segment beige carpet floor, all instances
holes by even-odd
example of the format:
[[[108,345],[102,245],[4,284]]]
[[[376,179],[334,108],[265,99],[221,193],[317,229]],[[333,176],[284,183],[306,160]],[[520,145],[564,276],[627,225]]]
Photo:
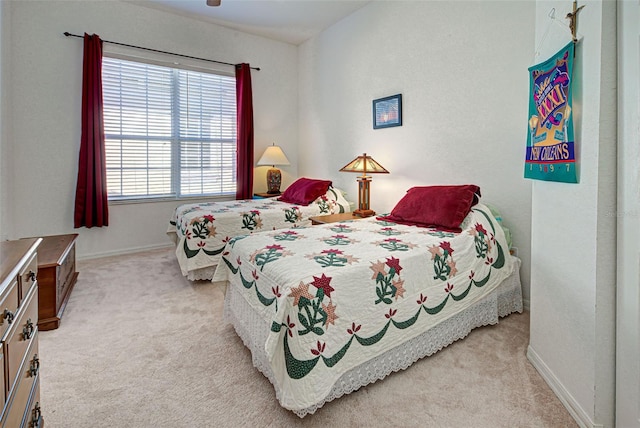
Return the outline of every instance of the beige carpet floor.
[[[223,295],[221,289],[208,282],[189,282],[182,277],[172,249],[161,249],[130,255],[79,262],[79,278],[58,329],[40,333],[41,401],[46,428],[103,427],[355,427],[572,427],[577,426],[560,402],[525,358],[529,327],[529,313],[510,315],[497,325],[476,329],[466,338],[400,372],[327,404],[317,412],[302,419],[278,405],[271,383],[252,366],[250,354],[232,328],[222,322]]]

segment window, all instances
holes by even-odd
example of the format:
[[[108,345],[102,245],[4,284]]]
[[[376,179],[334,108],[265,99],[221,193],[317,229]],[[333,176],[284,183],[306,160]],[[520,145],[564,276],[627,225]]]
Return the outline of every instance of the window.
[[[235,77],[199,72],[105,57],[102,71],[108,196],[110,200],[124,200],[158,198],[177,198],[236,194],[236,116]]]

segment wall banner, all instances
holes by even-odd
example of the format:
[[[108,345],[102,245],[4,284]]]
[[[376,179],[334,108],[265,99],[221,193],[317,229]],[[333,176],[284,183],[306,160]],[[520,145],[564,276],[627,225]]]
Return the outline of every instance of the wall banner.
[[[529,113],[529,130],[527,138],[526,157],[524,173],[524,177],[541,180],[577,183],[572,107],[572,72],[575,46],[573,40],[552,57],[546,61],[529,68],[530,82]]]

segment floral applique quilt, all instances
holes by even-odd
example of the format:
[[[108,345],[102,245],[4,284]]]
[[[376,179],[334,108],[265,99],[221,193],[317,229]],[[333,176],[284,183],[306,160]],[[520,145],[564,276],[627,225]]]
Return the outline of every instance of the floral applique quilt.
[[[170,236],[175,234],[176,248],[176,255],[183,275],[187,276],[192,271],[217,265],[223,249],[228,241],[235,236],[287,228],[297,228],[311,225],[310,217],[350,211],[349,204],[334,197],[335,193],[331,188],[327,194],[320,197],[308,206],[296,205],[279,201],[275,198],[199,203],[181,205],[174,211],[167,232]]]
[[[306,408],[322,400],[342,374],[368,360],[407,341],[479,301],[492,291],[519,266],[509,254],[504,233],[486,206],[477,203],[462,224],[462,232],[455,233],[378,221],[374,218],[322,225],[301,229],[284,229],[230,240],[222,253],[222,261],[217,268],[212,281],[222,281],[239,293],[269,327],[270,332],[265,339],[265,350],[280,394],[279,399],[283,407],[293,410]]]

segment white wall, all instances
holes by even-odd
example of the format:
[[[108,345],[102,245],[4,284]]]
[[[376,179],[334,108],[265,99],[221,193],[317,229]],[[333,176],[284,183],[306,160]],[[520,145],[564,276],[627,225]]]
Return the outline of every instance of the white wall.
[[[638,286],[640,279],[640,171],[640,88],[640,2],[634,1],[619,2],[618,21],[619,36],[618,55],[619,64],[618,83],[618,142],[618,193],[619,201],[616,216],[618,220],[618,275],[616,372],[616,423],[619,427],[640,428],[640,291]]]
[[[85,32],[98,34],[103,39],[232,63],[247,62],[262,69],[253,73],[256,161],[268,145],[276,141],[288,155],[296,152],[297,138],[297,48],[292,45],[249,35],[211,24],[128,3],[113,1],[36,1],[17,0],[3,3],[3,14],[9,14],[11,33],[10,49],[2,57],[2,64],[9,63],[10,85],[3,85],[3,119],[11,124],[11,129],[2,133],[2,151],[13,151],[10,158],[14,166],[10,188],[4,189],[6,176],[2,175],[1,199],[3,207],[10,203],[15,216],[8,230],[1,229],[9,238],[79,232],[78,253],[80,258],[161,246],[171,244],[165,233],[175,202],[110,205],[110,224],[107,228],[73,229],[73,214],[80,133],[82,39],[64,37],[65,31],[81,35]],[[292,166],[282,167],[284,186],[297,176],[296,156],[291,155]],[[266,167],[256,169],[255,190],[264,192]],[[147,55],[142,51],[137,51],[137,55]]]
[[[0,2],[0,240],[6,240],[8,236],[8,225],[10,225],[10,201],[8,197],[10,163],[11,156],[9,144],[5,144],[9,127],[9,123],[6,119],[6,107],[8,104],[8,97],[5,88],[8,87],[8,72],[9,62],[6,53],[9,48],[10,32],[9,34],[10,23],[8,15],[6,2]]]
[[[579,184],[572,184],[538,181],[533,182],[532,208],[531,277],[531,324],[529,358],[582,426],[613,426],[614,418],[616,228],[615,224],[616,194],[616,49],[615,27],[616,3],[605,0],[587,1],[578,16],[578,32],[582,39],[577,45],[573,78],[574,120],[579,170]],[[539,61],[545,60],[571,40],[569,32],[550,20],[548,14],[554,7],[559,23],[568,24],[564,18],[571,9],[571,1],[536,1],[536,45],[540,53]]]
[[[507,225],[513,232],[515,244],[523,261],[522,275],[525,299],[528,299],[530,234],[531,182],[523,178],[524,155],[526,143],[528,80],[527,68],[531,65],[534,30],[534,3],[525,1],[442,2],[395,1],[391,2],[373,2],[300,46],[300,134],[299,171],[301,175],[330,178],[349,193],[352,200],[357,200],[356,175],[337,171],[356,156],[365,151],[390,171],[389,175],[374,175],[371,194],[372,208],[380,213],[390,211],[409,187],[420,185],[475,183],[481,187],[484,201],[492,203],[500,209]],[[372,100],[397,93],[403,94],[403,126],[372,130]]]

